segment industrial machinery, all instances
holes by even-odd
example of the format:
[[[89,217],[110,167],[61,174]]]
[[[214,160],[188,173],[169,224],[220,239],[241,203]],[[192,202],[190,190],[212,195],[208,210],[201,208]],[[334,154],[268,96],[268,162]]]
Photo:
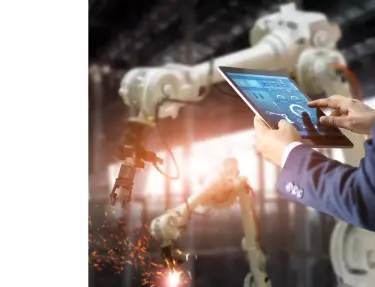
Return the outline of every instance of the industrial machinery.
[[[222,171],[200,191],[188,198],[186,202],[168,211],[159,217],[153,220],[150,226],[152,236],[161,242],[163,255],[169,267],[173,269],[176,268],[172,252],[172,248],[173,242],[179,238],[187,227],[191,215],[199,207],[208,207],[218,209],[223,209],[232,206],[238,198],[242,217],[242,220],[245,236],[242,242],[242,247],[246,254],[250,266],[251,272],[247,278],[249,286],[254,286],[267,287],[271,286],[269,279],[266,273],[266,262],[265,257],[260,248],[259,243],[259,235],[257,229],[257,222],[255,218],[253,199],[254,194],[248,182],[246,177],[239,176],[239,172],[237,160],[233,158],[228,158],[223,163]]]
[[[298,11],[293,3],[280,6],[280,12],[259,18],[249,34],[252,47],[193,66],[188,66],[177,64],[169,64],[162,67],[154,67],[134,68],[125,75],[121,83],[120,95],[136,116],[130,118],[126,127],[126,135],[120,158],[123,162],[111,196],[112,202],[121,201],[124,207],[129,202],[136,168],[142,168],[145,161],[149,161],[160,171],[158,164],[162,161],[152,152],[145,150],[142,144],[146,130],[157,126],[159,118],[178,117],[179,109],[189,103],[197,103],[206,97],[211,86],[223,80],[216,68],[218,66],[230,66],[266,70],[282,70],[295,74],[297,83],[303,91],[310,95],[319,94],[331,95],[336,94],[352,97],[351,84],[343,79],[342,71],[345,71],[345,59],[335,47],[341,36],[339,27],[329,22],[324,14]],[[242,197],[245,193],[244,180],[229,173],[212,186],[189,199],[186,204],[173,210],[153,222],[155,237],[162,239],[165,247],[180,236],[180,228],[171,228],[168,222],[162,221],[169,219],[177,227],[186,222],[186,210],[191,210],[206,200],[213,192],[220,193],[224,188],[217,183],[230,178],[232,193],[240,198],[245,234],[245,248],[248,253],[252,279],[248,286],[269,286],[264,281],[265,276],[258,251],[253,251],[255,234],[254,223],[249,220],[248,199]],[[375,247],[368,242],[375,241],[375,235],[351,227],[339,222],[332,237],[332,261],[338,280],[347,286],[370,286],[374,276],[374,257]],[[354,144],[355,148],[335,151],[334,158],[356,166],[364,155],[363,136],[343,131]],[[366,258],[370,258],[366,268],[357,265],[363,264],[353,256],[358,253],[351,250],[355,246],[361,246]],[[350,238],[357,245],[347,243]],[[200,94],[201,88],[205,88],[205,93]],[[341,263],[349,261],[348,257],[352,256],[350,263]]]
[[[336,226],[331,236],[330,256],[334,271],[338,275],[339,287],[348,287],[352,286],[359,287],[367,287],[372,286],[375,279],[375,237],[374,233],[355,227],[343,222],[339,222]]]

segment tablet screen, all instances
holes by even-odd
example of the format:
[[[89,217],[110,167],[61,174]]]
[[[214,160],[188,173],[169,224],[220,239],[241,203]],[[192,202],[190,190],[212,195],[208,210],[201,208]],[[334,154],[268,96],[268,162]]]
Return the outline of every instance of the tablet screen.
[[[317,109],[308,107],[307,104],[310,100],[298,89],[293,81],[289,77],[283,76],[258,75],[242,73],[225,73],[239,89],[242,93],[261,114],[275,127],[277,127],[279,120],[284,119],[295,126],[302,136],[308,136],[327,134],[331,136],[337,135],[341,135],[340,129],[332,128],[322,128],[318,120]],[[302,116],[305,112],[310,118],[315,128],[315,132],[307,128]]]

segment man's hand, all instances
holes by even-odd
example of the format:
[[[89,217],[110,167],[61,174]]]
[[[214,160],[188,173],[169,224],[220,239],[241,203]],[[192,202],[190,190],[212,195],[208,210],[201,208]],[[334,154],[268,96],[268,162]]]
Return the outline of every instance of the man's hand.
[[[312,101],[308,103],[308,106],[314,108],[330,108],[334,111],[328,116],[322,116],[319,120],[322,125],[332,126],[345,129],[361,134],[371,134],[371,129],[375,122],[375,111],[371,108],[363,103],[357,100],[338,95],[335,95],[328,98]]]
[[[261,153],[266,160],[280,166],[282,162],[283,153],[287,145],[294,142],[302,141],[299,133],[293,125],[289,123],[285,120],[281,120],[278,125],[278,130],[272,130],[264,123],[262,119],[256,116],[254,119],[254,126],[256,133],[256,142],[258,151]]]

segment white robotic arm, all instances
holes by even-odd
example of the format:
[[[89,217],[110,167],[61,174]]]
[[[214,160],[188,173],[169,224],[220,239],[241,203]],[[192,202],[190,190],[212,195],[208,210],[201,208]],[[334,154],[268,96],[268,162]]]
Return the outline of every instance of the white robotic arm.
[[[163,246],[167,246],[173,244],[173,242],[181,236],[189,221],[191,214],[194,213],[197,208],[201,206],[212,206],[217,208],[222,206],[216,202],[220,201],[226,207],[233,204],[237,196],[236,192],[239,186],[243,184],[244,179],[239,177],[238,174],[233,172],[224,170],[225,171],[221,172],[200,191],[191,196],[182,204],[174,208],[169,210],[164,214],[152,221],[151,226],[151,233],[154,238],[161,241]]]
[[[350,83],[343,80],[341,76],[337,71],[336,65],[346,66],[346,62],[343,56],[339,51],[332,49],[316,49],[310,48],[302,52],[297,64],[297,77],[298,83],[301,89],[308,93],[315,94],[338,95],[342,95],[349,98],[352,98]],[[364,156],[364,136],[350,132],[346,130],[342,129],[342,132],[354,143],[354,148],[350,149],[345,149],[333,150],[334,154],[334,158],[338,160],[354,166],[358,166],[360,161]]]
[[[374,233],[372,232],[355,227],[343,222],[339,222],[336,226],[331,236],[330,254],[334,270],[339,279],[339,287],[368,287],[373,286],[375,279],[375,240]]]
[[[151,226],[151,233],[154,238],[161,241],[163,246],[169,246],[183,234],[192,215],[198,207],[204,206],[207,200],[215,195],[228,191],[232,194],[236,190],[235,186],[238,182],[227,182],[223,179],[218,179],[209,186],[205,188],[200,192],[191,196],[182,204],[174,208],[169,210],[164,214],[152,221]],[[227,184],[227,186],[223,186],[223,184]]]
[[[220,66],[230,66],[268,70],[282,70],[291,72],[296,70],[297,62],[301,53],[309,48],[333,48],[341,35],[339,28],[335,25],[329,23],[325,14],[300,11],[296,9],[294,4],[281,5],[280,12],[260,18],[255,24],[250,34],[252,47],[193,66],[170,64],[163,67],[157,67],[135,68],[126,74],[121,83],[120,94],[126,104],[139,110],[139,119],[145,122],[152,122],[155,117],[156,106],[166,97],[177,100],[186,101],[198,101],[202,98],[199,94],[200,89],[223,80],[216,68]],[[184,104],[172,103],[164,103],[159,112],[159,118],[176,117],[180,108]]]
[[[243,241],[242,246],[247,255],[250,268],[250,275],[246,287],[270,287],[271,283],[268,279],[265,268],[265,258],[259,246],[257,225],[256,224],[252,207],[252,191],[246,178],[239,176],[238,164],[235,159],[227,159],[224,163],[224,169],[214,180],[201,191],[188,198],[186,202],[168,211],[164,214],[152,221],[150,227],[152,236],[156,239],[162,242],[162,249],[170,255],[173,242],[179,238],[187,227],[191,214],[200,206],[215,208],[219,209],[229,207],[238,199],[239,200],[242,217],[245,236]],[[170,258],[168,264],[173,268],[174,262],[173,258]]]
[[[163,67],[156,67],[136,68],[128,72],[123,78],[119,92],[125,103],[138,114],[128,120],[127,133],[120,159],[124,162],[111,194],[112,205],[121,197],[124,205],[131,200],[131,191],[136,168],[142,168],[145,160],[154,163],[161,160],[153,154],[145,150],[142,145],[142,132],[148,127],[153,127],[159,118],[177,117],[180,108],[185,104],[202,100],[205,96],[200,95],[201,88],[206,88],[208,92],[211,85],[223,80],[216,68],[218,66],[231,66],[270,70],[282,70],[290,72],[296,72],[299,81],[302,81],[307,88],[307,92],[314,89],[310,82],[315,83],[326,76],[327,54],[333,61],[344,62],[343,58],[334,48],[341,35],[340,29],[329,22],[324,14],[296,10],[295,5],[291,3],[280,6],[280,12],[260,18],[255,24],[250,34],[250,39],[253,46],[249,48],[193,66],[187,66],[176,64],[170,64]],[[311,61],[315,60],[310,56],[317,56],[321,61],[310,67]]]

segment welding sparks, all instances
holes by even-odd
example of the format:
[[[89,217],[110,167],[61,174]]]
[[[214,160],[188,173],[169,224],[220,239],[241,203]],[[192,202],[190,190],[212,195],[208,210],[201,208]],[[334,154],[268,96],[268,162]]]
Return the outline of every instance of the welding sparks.
[[[100,222],[93,222],[89,216],[89,261],[94,268],[99,271],[110,268],[116,274],[122,274],[125,265],[129,265],[141,271],[142,286],[155,287],[160,280],[164,281],[167,287],[176,287],[185,286],[191,279],[191,274],[182,266],[181,270],[177,271],[172,267],[174,269],[165,270],[165,265],[157,258],[153,258],[150,253],[150,242],[151,238],[149,228],[146,224],[140,228],[137,228],[131,231],[126,229],[124,221],[119,220],[117,228],[112,228],[110,224],[106,221],[101,224],[97,224]],[[177,249],[173,251],[187,260],[188,255]],[[180,263],[173,261],[173,267]]]
[[[177,287],[180,283],[180,272],[174,271],[175,270],[171,271],[168,275],[167,281],[168,287]]]

